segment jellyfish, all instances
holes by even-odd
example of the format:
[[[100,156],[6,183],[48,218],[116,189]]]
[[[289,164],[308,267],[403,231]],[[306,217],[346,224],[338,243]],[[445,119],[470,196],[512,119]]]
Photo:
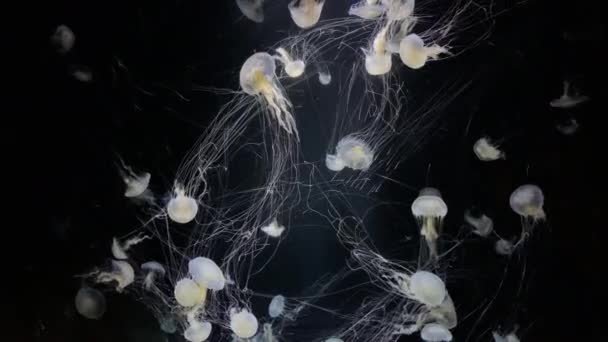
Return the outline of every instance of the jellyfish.
[[[438,306],[432,307],[429,311],[427,320],[429,319],[437,323],[439,323],[448,329],[456,327],[458,320],[457,315],[453,301],[450,295],[446,291],[446,296],[442,303]]]
[[[293,60],[290,54],[283,48],[281,47],[276,49],[276,50],[279,55],[277,59],[283,63],[285,72],[289,77],[293,78],[297,78],[303,74],[305,69],[305,65],[304,61],[300,60]]]
[[[200,286],[216,291],[221,290],[224,288],[226,281],[222,271],[214,261],[208,258],[202,257],[197,257],[189,261],[188,268],[190,274],[195,282]]]
[[[550,101],[550,107],[565,109],[572,108],[589,100],[588,96],[581,95],[577,93],[573,94],[570,94],[570,83],[564,80],[563,85],[563,92],[560,98]]]
[[[323,6],[326,0],[293,0],[288,4],[288,8],[290,12],[291,17],[298,27],[306,29],[314,26],[319,20]]]
[[[511,255],[513,252],[515,248],[514,244],[510,241],[505,239],[500,239],[496,241],[494,248],[497,254],[502,255]]]
[[[516,332],[512,332],[506,335],[503,335],[496,331],[493,331],[492,334],[494,341],[495,342],[519,342],[520,340],[515,333]]]
[[[180,187],[176,187],[175,192],[175,196],[171,198],[167,205],[167,214],[171,220],[177,223],[183,224],[187,223],[191,221],[195,218],[198,211],[198,204],[195,199],[185,194],[184,190]]]
[[[117,292],[121,292],[129,285],[134,282],[135,276],[134,271],[132,267],[128,262],[121,260],[112,260],[112,271],[108,272],[99,272],[96,278],[96,282],[103,283],[116,282],[116,288]]]
[[[366,171],[372,164],[374,157],[374,153],[368,144],[359,138],[352,135],[347,135],[338,142],[335,155],[327,154],[326,157],[326,165],[329,170],[335,171],[339,171],[346,167],[356,170]]]
[[[257,23],[260,23],[264,21],[264,17],[263,6],[264,0],[236,0],[237,5],[244,16],[253,21]]]
[[[422,340],[431,342],[452,341],[452,334],[447,328],[440,324],[434,323],[430,323],[425,325],[422,329],[420,333]]]
[[[117,238],[113,238],[113,242],[111,248],[112,254],[115,259],[124,260],[128,259],[127,251],[133,246],[138,244],[147,239],[152,238],[149,236],[145,236],[138,235],[123,242],[120,242]]]
[[[318,72],[318,76],[319,82],[323,85],[329,85],[331,82],[332,77],[328,69],[327,71],[323,70]]]
[[[467,210],[464,215],[464,219],[466,223],[467,223],[474,228],[473,233],[483,237],[487,237],[493,230],[493,220],[484,214],[481,214],[481,216],[474,216],[471,211]]]
[[[237,312],[236,309],[231,309],[230,316],[230,327],[233,333],[240,338],[244,338],[245,339],[253,337],[256,333],[258,329],[258,321],[256,317],[250,312],[246,309],[242,309]]]
[[[363,19],[375,19],[383,15],[387,9],[385,5],[379,4],[374,0],[361,0],[361,1],[352,5],[349,9],[348,14],[350,15],[359,17]]]
[[[387,43],[386,34],[388,29],[388,25],[378,32],[373,41],[371,50],[369,51],[364,50],[365,56],[365,68],[369,75],[383,75],[390,71],[392,64],[392,56],[387,50]]]
[[[421,37],[413,33],[406,36],[401,40],[399,48],[399,54],[402,61],[405,65],[412,69],[418,69],[424,66],[429,59],[433,60],[438,58],[439,54],[444,54],[448,52],[447,48],[434,44],[431,46],[425,46],[425,44]]]
[[[578,131],[579,127],[579,125],[576,119],[570,118],[567,122],[558,124],[556,125],[556,129],[561,133],[565,135],[572,135]]]
[[[186,340],[192,342],[202,342],[208,339],[211,333],[212,327],[211,323],[207,322],[199,322],[195,320],[191,320],[190,324],[186,330],[185,330],[183,335]]]
[[[50,38],[51,45],[55,48],[57,52],[61,54],[65,54],[69,52],[73,48],[75,41],[75,35],[73,31],[69,27],[65,25],[59,25],[56,29],[53,34]]]
[[[176,284],[174,290],[174,295],[177,303],[183,307],[188,308],[204,303],[206,297],[207,289],[206,287],[200,287],[196,282],[189,278],[181,278]]]
[[[177,326],[175,320],[172,316],[165,316],[163,317],[159,317],[159,320],[158,318],[160,328],[162,331],[168,334],[172,334],[176,332],[177,330]]]
[[[326,338],[325,342],[343,342],[343,340],[339,338],[335,337],[331,337],[327,339]]]
[[[98,319],[102,317],[105,312],[106,308],[106,303],[105,296],[99,291],[95,289],[88,287],[82,287],[77,293],[75,297],[75,306],[78,312],[79,313],[86,318],[91,319]]]
[[[262,227],[261,230],[269,236],[275,238],[277,238],[281,236],[285,229],[284,225],[279,225],[275,217],[271,223],[267,225]]]
[[[142,271],[145,271],[146,273],[144,280],[143,285],[145,289],[150,290],[154,284],[154,283],[158,277],[164,277],[166,273],[165,268],[159,263],[155,261],[150,261],[142,264],[141,267]]]
[[[414,299],[430,307],[433,307],[441,305],[446,297],[447,291],[444,282],[436,274],[426,271],[416,271],[411,277],[409,281],[409,290],[412,294]]]
[[[440,232],[439,230],[443,219],[447,214],[447,205],[443,200],[439,191],[434,188],[425,188],[420,191],[419,195],[412,204],[411,209],[413,214],[417,220],[421,222],[421,235],[425,238],[429,251],[431,260],[437,259],[437,249],[436,242],[439,236]]]
[[[91,82],[93,78],[93,74],[89,67],[81,65],[74,65],[70,67],[70,73],[73,78],[81,82],[86,83]]]
[[[253,95],[259,95],[263,98],[271,113],[282,128],[290,134],[295,133],[297,137],[297,132],[295,120],[291,112],[291,103],[285,96],[276,78],[275,72],[276,66],[273,57],[266,53],[260,52],[254,54],[247,59],[243,65],[240,72],[240,83],[241,87],[246,94]]]
[[[514,212],[526,219],[530,218],[534,221],[545,219],[546,216],[543,208],[544,202],[544,196],[542,191],[538,186],[529,184],[527,185],[523,185],[514,190],[510,197],[509,203]]]
[[[499,145],[493,145],[489,139],[485,137],[483,137],[476,141],[473,147],[473,150],[476,156],[482,161],[493,161],[499,159],[505,159],[505,154],[499,150]]]
[[[277,295],[272,298],[268,308],[269,315],[271,318],[275,318],[281,316],[285,308],[285,297],[281,295]]]
[[[125,176],[123,180],[126,186],[124,197],[137,197],[143,194],[147,190],[151,177],[151,173],[145,172],[139,175]]]

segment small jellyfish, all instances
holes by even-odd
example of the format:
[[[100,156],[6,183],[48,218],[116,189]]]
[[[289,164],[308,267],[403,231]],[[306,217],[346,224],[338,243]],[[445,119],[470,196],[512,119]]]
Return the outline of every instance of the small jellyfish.
[[[560,123],[556,125],[556,129],[561,133],[565,135],[572,135],[578,131],[579,127],[579,125],[576,119],[571,118],[564,123]]]
[[[91,319],[98,319],[102,317],[105,312],[106,308],[106,303],[105,296],[99,291],[95,289],[87,287],[82,287],[78,292],[75,298],[75,306],[77,310],[80,314],[86,318]]]
[[[204,303],[206,296],[207,288],[201,287],[195,282],[188,278],[183,278],[178,281],[175,286],[174,291],[174,295],[177,302],[180,306],[188,308],[196,305]]]
[[[57,52],[61,54],[65,54],[69,52],[73,48],[75,41],[75,35],[73,31],[69,27],[65,25],[59,25],[56,29],[52,36],[50,37],[50,41],[51,45],[55,48]]]
[[[235,309],[231,309],[230,316],[230,327],[233,333],[237,336],[245,339],[253,337],[256,333],[258,329],[258,321],[256,317],[250,312],[246,309],[243,309],[237,312]]]
[[[285,229],[285,226],[281,225],[279,225],[275,217],[271,223],[267,225],[262,227],[261,230],[269,236],[275,238],[277,238],[281,236]]]
[[[177,330],[177,326],[175,320],[172,316],[163,316],[165,317],[160,317],[158,318],[159,324],[160,329],[164,332],[168,334],[172,334],[176,332]]]
[[[348,14],[350,15],[359,17],[363,19],[375,19],[383,15],[387,10],[386,6],[379,4],[375,1],[371,0],[362,0],[357,3],[352,5],[349,9]]]
[[[492,334],[494,341],[495,342],[520,342],[520,340],[515,333],[516,332],[512,332],[506,335],[503,335],[496,331],[493,331]]]
[[[288,4],[288,8],[292,19],[300,28],[309,28],[315,25],[319,20],[323,6],[326,0],[293,0]]]
[[[142,264],[141,267],[142,271],[146,272],[144,280],[143,285],[145,289],[150,290],[154,284],[157,278],[161,277],[161,278],[165,276],[166,272],[164,267],[159,263],[155,261],[150,261]]]
[[[247,59],[240,70],[240,83],[241,87],[246,94],[253,95],[260,95],[265,101],[265,103],[268,107],[270,112],[281,127],[290,134],[295,133],[297,137],[296,123],[291,111],[291,103],[285,96],[276,78],[275,71],[276,65],[272,56],[267,53],[260,52],[254,54]]]
[[[546,216],[543,208],[544,202],[544,196],[542,191],[538,186],[529,184],[527,185],[523,185],[514,190],[510,197],[509,203],[513,211],[514,211],[519,215],[525,218],[530,218],[534,221],[545,219]]]
[[[237,5],[244,16],[253,21],[257,23],[260,23],[264,21],[264,17],[263,6],[264,0],[236,0]]]
[[[499,150],[499,145],[493,145],[489,139],[485,137],[478,139],[473,146],[473,150],[478,159],[482,161],[493,161],[499,159],[505,159],[505,154]]]
[[[498,240],[497,240],[494,247],[497,254],[502,255],[511,255],[513,252],[515,248],[514,244],[510,241],[505,239],[500,239]]]
[[[133,282],[135,278],[135,274],[133,269],[131,265],[127,262],[122,260],[112,260],[112,271],[108,272],[99,272],[96,278],[96,282],[101,283],[117,282],[116,288],[117,292],[121,292],[129,285]]]
[[[443,200],[439,191],[434,188],[425,188],[420,191],[419,195],[412,204],[411,209],[414,216],[421,224],[421,234],[426,240],[430,255],[430,259],[433,260],[437,258],[437,247],[436,242],[439,236],[440,232],[439,230],[443,219],[447,214],[448,209],[446,204]]]
[[[223,273],[216,263],[211,259],[203,257],[197,257],[189,261],[188,266],[189,272],[193,279],[200,287],[204,287],[216,291],[221,290],[224,288],[226,281]]]
[[[184,190],[180,187],[176,187],[175,192],[175,196],[171,198],[167,205],[167,214],[171,220],[177,223],[183,224],[187,223],[191,221],[195,218],[198,211],[198,204],[195,199],[185,194]]]
[[[343,340],[339,338],[335,337],[331,337],[327,339],[326,338],[325,342],[343,342]]]
[[[290,55],[284,48],[281,47],[276,49],[276,50],[279,55],[277,58],[284,65],[284,69],[287,75],[292,78],[296,78],[302,75],[305,69],[305,65],[304,61],[300,60],[294,60]]]
[[[366,171],[370,167],[374,157],[374,152],[366,142],[352,135],[348,135],[341,139],[336,146],[336,155],[326,154],[326,165],[329,170],[335,171],[339,171],[346,167],[356,170]]]
[[[435,307],[441,305],[446,297],[447,291],[444,282],[436,274],[426,271],[417,271],[410,277],[409,290],[415,299],[420,302],[430,307]]]
[[[422,340],[430,342],[452,341],[452,334],[447,328],[440,324],[434,323],[430,323],[425,325],[422,329],[420,333]]]
[[[147,190],[151,177],[151,173],[145,172],[138,175],[133,174],[132,176],[124,176],[123,180],[126,186],[124,197],[137,197],[143,194]]]
[[[387,41],[386,36],[388,25],[378,32],[373,41],[370,51],[364,50],[365,58],[365,67],[368,74],[373,75],[382,75],[387,73],[390,71],[392,64],[392,57],[391,53],[387,51]]]
[[[93,74],[89,67],[82,65],[74,65],[70,67],[70,73],[73,78],[81,82],[86,83],[91,82],[93,78]]]
[[[570,86],[569,82],[565,81],[563,83],[563,92],[560,98],[550,101],[550,107],[565,109],[572,108],[589,100],[588,96],[581,95],[577,93],[573,94],[570,94]]]
[[[429,59],[437,59],[440,54],[443,54],[448,52],[447,48],[434,44],[431,46],[426,46],[422,38],[413,33],[406,36],[401,40],[399,48],[399,54],[402,61],[405,65],[412,69],[418,69],[424,66]]]
[[[329,85],[331,82],[331,74],[328,72],[319,71],[318,76],[319,82],[323,85]]]
[[[269,315],[271,318],[275,318],[280,316],[283,312],[285,307],[285,297],[281,295],[277,295],[272,298],[268,308]]]
[[[211,333],[212,327],[211,323],[207,322],[199,322],[194,320],[190,322],[189,327],[185,330],[183,335],[186,340],[192,342],[202,342],[207,340]]]
[[[471,213],[471,211],[467,210],[464,215],[464,219],[466,223],[473,227],[473,233],[483,237],[487,237],[493,230],[493,220],[484,214],[481,214],[481,216],[476,216]]]
[[[133,246],[138,244],[147,239],[152,238],[149,236],[145,236],[138,235],[123,242],[120,242],[117,238],[113,238],[113,241],[111,249],[112,254],[115,259],[124,260],[129,258],[126,252]]]

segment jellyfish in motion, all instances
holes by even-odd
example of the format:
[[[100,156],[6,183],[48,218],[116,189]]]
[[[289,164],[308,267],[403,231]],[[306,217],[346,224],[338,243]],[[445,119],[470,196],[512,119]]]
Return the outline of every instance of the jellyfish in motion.
[[[346,167],[356,170],[366,171],[371,165],[374,159],[374,153],[371,147],[363,140],[353,135],[347,135],[338,142],[335,155],[327,154],[325,162],[328,169],[334,171],[340,171]]]
[[[212,327],[211,323],[207,322],[199,322],[195,320],[191,320],[187,329],[185,330],[183,335],[186,340],[192,342],[202,342],[207,340],[211,333]]]
[[[157,278],[161,278],[165,276],[166,272],[164,267],[159,263],[155,261],[150,261],[142,264],[141,267],[142,271],[146,272],[144,280],[143,285],[145,289],[150,290],[154,284]]]
[[[425,325],[422,329],[420,333],[422,340],[430,342],[452,341],[452,334],[447,328],[440,324],[434,323],[430,323]]]
[[[442,304],[447,294],[447,291],[444,282],[436,274],[426,271],[421,271],[419,270],[412,275],[409,280],[409,289],[414,299],[430,307],[438,306]]]
[[[115,259],[121,260],[125,260],[129,258],[126,252],[133,246],[138,244],[147,239],[152,238],[149,236],[145,236],[138,235],[127,240],[122,242],[115,238],[114,237],[111,249],[112,254]]]
[[[519,342],[520,340],[517,336],[515,332],[515,331],[509,333],[505,335],[503,335],[497,331],[493,331],[492,334],[494,341],[495,342]]]
[[[203,304],[205,300],[207,291],[207,287],[200,287],[196,282],[189,278],[184,278],[179,280],[176,284],[174,288],[174,296],[178,304],[183,307],[188,308]]]
[[[421,224],[421,236],[423,236],[426,241],[429,252],[429,256],[430,260],[435,260],[437,257],[437,240],[440,234],[440,230],[443,219],[447,214],[448,209],[446,204],[443,200],[439,191],[434,188],[425,188],[420,191],[419,195],[412,204],[411,209],[414,216]]]
[[[561,96],[557,99],[550,101],[550,107],[565,109],[572,108],[589,100],[588,96],[581,95],[577,93],[571,94],[570,91],[570,83],[567,81],[563,81],[563,92]]]
[[[217,264],[211,259],[203,257],[197,257],[189,261],[188,268],[190,274],[195,282],[201,287],[216,291],[222,290],[226,283],[226,281],[223,273]]]
[[[78,292],[75,298],[75,306],[78,312],[84,317],[90,319],[98,319],[102,317],[105,312],[106,308],[106,303],[105,296],[99,291],[95,289],[88,287],[82,287]]]
[[[75,43],[75,35],[73,31],[69,27],[65,25],[59,25],[56,29],[53,34],[50,38],[50,42],[51,44],[59,54],[65,54],[69,52],[73,47]]]
[[[290,55],[284,48],[281,47],[276,49],[276,50],[279,55],[277,58],[284,65],[284,69],[287,75],[292,78],[296,78],[302,75],[305,69],[305,65],[304,61],[300,60],[294,60]]]
[[[542,191],[537,185],[526,184],[528,185],[523,185],[514,190],[510,197],[509,203],[514,212],[526,219],[532,219],[533,221],[542,220],[546,217],[543,207],[544,203],[544,196]]]
[[[293,0],[288,4],[288,8],[292,19],[300,28],[309,28],[315,25],[319,21],[320,17],[325,1],[326,0]]]
[[[489,139],[485,137],[478,139],[473,146],[473,150],[478,159],[482,161],[493,161],[499,159],[505,159],[505,153],[501,152],[498,145],[493,145]]]
[[[239,312],[235,309],[231,309],[230,314],[230,327],[233,333],[240,338],[247,339],[253,337],[256,333],[258,329],[258,321],[256,317],[250,312],[246,309],[241,309]]]
[[[502,255],[511,255],[515,249],[515,248],[514,244],[510,241],[505,239],[500,239],[498,240],[497,240],[494,247],[497,254]]]
[[[382,75],[387,73],[390,71],[392,64],[392,57],[391,53],[387,51],[387,39],[386,37],[388,26],[387,26],[380,30],[373,40],[371,49],[368,51],[364,50],[365,58],[365,67],[368,74],[373,75]]]
[[[281,295],[277,295],[272,298],[270,305],[269,303],[269,305],[268,309],[269,315],[271,318],[275,318],[281,316],[285,308],[285,297]]]
[[[433,60],[438,59],[439,55],[447,53],[449,51],[444,47],[434,44],[427,47],[421,37],[414,33],[411,33],[402,39],[399,46],[399,54],[402,61],[405,65],[412,69],[419,69],[425,65],[428,60]]]
[[[285,226],[281,225],[278,224],[276,217],[271,223],[267,225],[262,227],[261,230],[269,236],[275,238],[277,238],[281,236],[285,229]]]
[[[175,196],[171,198],[167,205],[167,214],[171,220],[177,223],[183,224],[187,223],[191,221],[195,218],[198,211],[198,204],[195,199],[187,195],[181,187],[177,186],[174,192]]]
[[[264,17],[263,6],[264,0],[236,0],[237,5],[244,16],[253,21],[257,23],[261,23],[264,21]]]
[[[386,12],[387,8],[383,4],[379,4],[378,1],[372,0],[361,0],[361,1],[352,5],[349,9],[348,14],[350,15],[359,17],[363,19],[375,19],[380,17]]]
[[[475,215],[469,210],[467,210],[464,215],[464,219],[466,223],[470,225],[473,229],[473,233],[480,236],[485,237],[492,233],[493,229],[493,220],[484,214],[479,215]]]
[[[247,59],[243,65],[240,72],[240,83],[241,87],[245,93],[250,95],[261,96],[264,100],[274,118],[283,129],[290,134],[295,133],[297,137],[296,123],[291,110],[292,105],[283,93],[275,74],[276,65],[272,56],[267,53],[260,52],[254,54]]]
[[[82,65],[73,65],[71,66],[70,67],[70,72],[69,72],[73,78],[81,82],[86,83],[91,82],[93,79],[93,74],[90,68],[86,66]]]
[[[105,283],[116,282],[116,291],[120,293],[129,285],[134,281],[135,277],[135,273],[132,266],[128,262],[121,260],[112,260],[112,271],[104,271],[97,273],[96,282],[101,283]]]
[[[331,82],[331,78],[332,80],[331,73],[330,75],[329,71],[320,71],[318,72],[318,76],[319,82],[323,85],[329,85]]]

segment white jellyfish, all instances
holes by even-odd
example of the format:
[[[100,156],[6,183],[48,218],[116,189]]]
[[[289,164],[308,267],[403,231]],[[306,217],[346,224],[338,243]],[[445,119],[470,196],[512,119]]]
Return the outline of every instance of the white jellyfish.
[[[264,0],[236,0],[237,5],[244,16],[253,21],[257,23],[260,23],[264,21],[264,17],[263,6]]]
[[[412,69],[418,69],[424,66],[429,59],[437,59],[440,54],[448,53],[447,49],[436,44],[429,46],[425,46],[425,44],[421,37],[413,33],[406,36],[401,40],[399,48],[399,54],[402,61],[405,65]]]
[[[300,28],[309,28],[315,25],[319,20],[325,1],[326,0],[293,0],[288,4],[288,8],[292,19]]]
[[[495,342],[520,342],[520,340],[515,333],[516,332],[512,332],[506,335],[503,335],[496,331],[493,331],[492,334],[494,341]]]
[[[372,46],[370,50],[363,50],[365,55],[365,67],[368,74],[373,75],[382,75],[387,73],[390,71],[392,64],[392,58],[391,53],[387,51],[387,41],[386,37],[388,26],[386,26],[377,33],[372,43]]]
[[[197,257],[189,261],[188,266],[189,272],[193,279],[200,287],[204,287],[216,291],[221,290],[224,288],[226,281],[223,273],[217,264],[211,259],[203,257]]]
[[[50,37],[50,41],[51,45],[55,48],[57,52],[61,54],[65,54],[70,51],[73,47],[75,42],[75,35],[73,31],[69,27],[65,25],[59,25],[56,29],[52,36]]]
[[[132,174],[134,175],[127,175],[123,178],[124,184],[125,182],[126,187],[124,195],[126,197],[137,197],[143,194],[147,190],[151,178],[151,174],[147,172],[144,172],[138,175]]]
[[[387,10],[386,6],[377,3],[377,1],[371,0],[362,0],[357,3],[352,5],[349,9],[348,14],[350,15],[359,17],[363,19],[375,19],[383,15]]]
[[[82,65],[74,65],[70,67],[70,73],[73,78],[81,82],[86,83],[91,82],[93,78],[93,74],[89,67]]]
[[[185,330],[183,335],[186,340],[192,342],[202,342],[207,340],[211,333],[212,327],[211,323],[207,322],[199,322],[192,320],[190,324],[186,330]]]
[[[290,55],[284,48],[281,47],[276,49],[276,50],[279,55],[277,58],[284,65],[284,69],[287,75],[292,78],[296,78],[302,75],[305,69],[305,65],[304,61],[300,60],[294,60]]]
[[[497,240],[494,247],[497,254],[502,255],[511,255],[513,252],[515,248],[514,244],[510,241],[505,239],[500,239],[498,240]]]
[[[471,213],[471,211],[467,210],[464,215],[464,221],[474,228],[473,231],[474,234],[484,237],[487,237],[493,230],[493,220],[484,214],[480,216],[476,216]]]
[[[473,146],[473,150],[478,159],[482,161],[493,161],[499,159],[505,159],[505,153],[501,152],[498,145],[493,145],[489,139],[485,137],[478,139]]]
[[[115,238],[114,237],[111,249],[112,254],[115,259],[124,260],[128,259],[127,251],[133,246],[138,244],[147,239],[152,238],[149,236],[145,236],[138,235],[134,237],[126,240],[127,241],[122,242]]]
[[[339,171],[346,167],[356,170],[366,171],[372,164],[374,157],[374,153],[368,144],[361,139],[351,135],[349,135],[344,137],[337,143],[335,155],[327,154],[326,157],[326,165],[329,170],[335,171]]]
[[[538,186],[529,184],[527,185],[523,185],[514,190],[510,197],[509,203],[513,211],[514,211],[519,215],[525,218],[530,218],[534,221],[546,219],[545,213],[543,208],[544,202],[544,196],[542,191]]]
[[[267,225],[262,227],[261,230],[269,236],[275,238],[277,238],[281,236],[285,229],[285,226],[281,225],[278,224],[276,217],[271,223]]]
[[[154,284],[157,278],[161,278],[165,276],[166,272],[164,267],[159,263],[155,261],[150,261],[142,264],[141,267],[142,271],[146,272],[144,279],[143,285],[145,289],[150,290]]]
[[[558,124],[556,125],[556,129],[561,133],[565,135],[572,135],[578,131],[579,127],[579,125],[576,119],[574,119],[570,118],[567,122]]]
[[[425,325],[422,329],[420,333],[422,340],[430,342],[452,341],[452,334],[447,328],[440,324],[434,323],[430,323]]]
[[[570,86],[569,82],[565,81],[563,83],[563,92],[560,98],[550,101],[550,106],[556,108],[560,108],[565,109],[572,108],[576,106],[589,100],[588,96],[581,95],[577,93],[573,94],[570,94]]]
[[[326,338],[325,342],[343,342],[343,340],[339,338],[335,337],[331,337],[327,339]]]
[[[86,318],[91,319],[98,319],[102,317],[105,312],[106,308],[106,303],[105,296],[99,291],[95,289],[88,287],[82,287],[78,292],[75,298],[75,306],[78,312],[79,313]]]
[[[416,300],[430,307],[438,306],[442,304],[447,294],[447,291],[444,282],[436,274],[426,271],[417,271],[411,276],[409,284],[409,290]]]
[[[241,309],[238,313],[235,309],[231,309],[230,316],[230,327],[233,333],[237,336],[245,339],[253,337],[256,333],[258,329],[258,321],[256,317],[250,312],[246,309]]]
[[[189,308],[204,303],[206,297],[207,289],[206,287],[200,287],[196,282],[191,279],[187,278],[183,278],[178,281],[175,286],[174,291],[174,295],[177,303],[183,307]]]
[[[171,198],[167,205],[167,214],[171,220],[177,223],[183,224],[187,223],[191,221],[195,218],[198,211],[198,204],[195,199],[185,194],[184,190],[180,187],[176,187],[175,192],[175,196]]]
[[[264,100],[274,118],[282,128],[290,134],[294,132],[297,136],[296,122],[291,112],[291,103],[285,96],[276,78],[275,71],[276,67],[275,62],[273,57],[267,53],[260,52],[254,54],[247,59],[243,65],[240,72],[240,85],[244,92],[250,95],[261,96]]]
[[[329,72],[319,71],[318,76],[319,82],[323,85],[329,85],[331,82],[331,75]]]
[[[96,282],[103,283],[116,282],[116,288],[117,292],[121,292],[129,285],[133,282],[135,278],[135,274],[133,269],[131,265],[127,262],[122,260],[112,260],[112,270],[108,272],[105,271],[97,273]]]
[[[269,315],[271,318],[275,318],[281,316],[285,308],[285,297],[281,295],[277,295],[272,298],[268,308]]]
[[[432,261],[437,257],[437,247],[436,242],[439,236],[442,220],[447,214],[448,209],[446,204],[443,200],[439,191],[434,188],[425,188],[420,191],[419,195],[412,204],[411,209],[414,216],[421,224],[421,234],[426,240],[430,255],[429,256]]]

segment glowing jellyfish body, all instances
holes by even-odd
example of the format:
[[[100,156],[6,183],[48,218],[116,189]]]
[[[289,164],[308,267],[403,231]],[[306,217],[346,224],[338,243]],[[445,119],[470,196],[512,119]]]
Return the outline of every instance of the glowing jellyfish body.
[[[285,229],[284,225],[279,225],[279,224],[275,218],[271,223],[266,226],[262,226],[261,230],[269,236],[275,238],[277,238],[281,236]]]
[[[99,291],[95,289],[87,287],[84,287],[80,289],[75,297],[75,306],[78,312],[84,317],[90,319],[98,319],[102,317],[105,312],[106,308],[106,303],[105,296]]]
[[[331,74],[327,72],[319,72],[318,75],[319,82],[323,85],[329,85],[331,82]]]
[[[447,291],[444,282],[436,275],[427,271],[417,271],[411,276],[410,280],[409,289],[416,300],[430,307],[435,307],[441,305],[446,297]]]
[[[211,259],[203,257],[198,257],[189,261],[188,268],[190,274],[195,282],[200,286],[216,291],[221,290],[224,288],[226,281],[223,273],[217,264]]]
[[[424,66],[429,59],[437,59],[440,53],[447,53],[447,49],[438,45],[426,46],[422,38],[413,33],[406,36],[401,40],[399,48],[399,54],[402,61],[405,65],[412,69],[418,69]]]
[[[75,65],[70,67],[70,73],[74,79],[75,79],[81,82],[86,83],[91,82],[93,79],[93,74],[89,67],[81,65]]]
[[[195,218],[198,211],[198,204],[195,199],[185,194],[184,190],[180,188],[176,188],[175,192],[175,196],[171,198],[167,205],[167,214],[171,220],[177,223],[183,224],[187,223],[191,221]]]
[[[336,146],[336,154],[332,155],[328,154],[326,157],[326,164],[327,168],[333,171],[339,171],[346,167],[348,167],[354,170],[359,170],[366,171],[372,164],[374,157],[374,153],[370,146],[362,140],[354,136],[349,135],[341,139]]]
[[[51,37],[50,40],[51,45],[55,48],[57,52],[61,54],[65,54],[70,51],[73,47],[75,42],[75,35],[73,31],[69,27],[65,25],[59,25]]]
[[[116,282],[116,288],[117,292],[121,292],[129,285],[133,282],[135,278],[135,274],[133,268],[128,262],[120,260],[112,260],[112,271],[108,272],[100,272],[97,276],[96,281],[102,283]]]
[[[493,161],[499,159],[504,159],[505,157],[504,153],[499,150],[499,146],[491,144],[490,139],[483,137],[476,141],[473,147],[473,151],[480,161]]]
[[[156,279],[164,277],[166,273],[165,268],[159,263],[155,261],[151,261],[142,264],[141,267],[142,271],[146,272],[144,280],[143,285],[145,289],[150,290],[154,284]]]
[[[431,259],[435,259],[437,256],[437,248],[436,241],[439,236],[439,230],[442,220],[447,214],[447,205],[443,200],[439,191],[434,188],[425,188],[420,191],[419,195],[412,204],[411,208],[413,216],[422,222],[421,229],[421,234],[426,240]]]
[[[199,304],[202,304],[205,300],[207,289],[199,286],[196,282],[188,278],[183,278],[178,281],[175,286],[174,291],[174,295],[177,303],[183,307],[189,308]]]
[[[275,318],[280,316],[283,312],[285,307],[285,297],[281,295],[278,295],[274,296],[269,305],[268,309],[269,315],[271,318]]]
[[[550,101],[550,107],[565,109],[572,108],[589,100],[588,96],[577,94],[570,94],[569,87],[570,87],[569,82],[563,82],[563,92],[560,98]]]
[[[309,28],[315,25],[319,21],[325,0],[293,0],[288,4],[288,8],[292,19],[300,28]]]
[[[520,342],[520,340],[514,332],[509,333],[505,336],[493,330],[492,334],[494,341],[495,342]]]
[[[422,329],[420,333],[422,340],[430,342],[452,341],[452,334],[447,328],[440,324],[434,323],[430,323],[425,325]]]
[[[212,327],[211,323],[207,322],[202,322],[192,321],[187,329],[185,330],[183,335],[186,340],[192,342],[202,342],[207,340],[211,333]]]
[[[363,0],[358,3],[352,5],[349,9],[348,14],[350,15],[359,17],[363,19],[375,19],[383,15],[387,10],[386,6],[365,0]]]
[[[273,57],[266,53],[260,52],[254,54],[247,59],[243,65],[240,72],[240,85],[244,92],[250,95],[260,95],[264,100],[274,118],[282,128],[290,134],[294,132],[297,136],[297,132],[295,120],[290,110],[291,104],[284,95],[276,78],[275,71],[276,65]]]
[[[325,342],[343,342],[343,340],[339,338],[335,337],[331,337],[327,339],[326,338]]]
[[[230,314],[230,327],[233,333],[238,337],[247,339],[253,337],[256,333],[258,329],[258,321],[256,317],[250,312],[246,309],[242,309],[242,310],[238,312],[233,309]]]
[[[145,172],[139,175],[128,176],[122,177],[126,187],[124,194],[125,197],[137,197],[143,194],[148,188],[151,177],[151,173]]]
[[[494,247],[497,254],[502,255],[510,255],[514,252],[515,247],[511,241],[504,239],[501,239],[497,240]]]
[[[260,23],[264,21],[264,17],[263,6],[264,0],[236,0],[237,5],[244,16],[253,21],[257,23]]]
[[[514,190],[510,197],[509,203],[513,211],[525,218],[531,218],[534,220],[541,220],[545,218],[545,213],[543,208],[544,202],[544,196],[541,189],[537,186],[528,184],[529,185],[523,185]]]
[[[292,78],[296,78],[300,76],[304,73],[305,69],[305,63],[301,60],[294,60],[288,52],[283,48],[277,48],[276,50],[279,54],[279,60],[283,63],[285,72],[288,76]]]
[[[474,228],[473,231],[474,234],[484,237],[487,237],[493,230],[493,220],[484,214],[480,216],[474,216],[468,209],[465,213],[464,218],[465,222]]]
[[[387,26],[378,32],[373,41],[371,51],[364,51],[365,55],[365,67],[368,74],[373,75],[382,75],[387,73],[390,71],[392,64],[392,56],[387,50],[387,39],[386,41]]]

